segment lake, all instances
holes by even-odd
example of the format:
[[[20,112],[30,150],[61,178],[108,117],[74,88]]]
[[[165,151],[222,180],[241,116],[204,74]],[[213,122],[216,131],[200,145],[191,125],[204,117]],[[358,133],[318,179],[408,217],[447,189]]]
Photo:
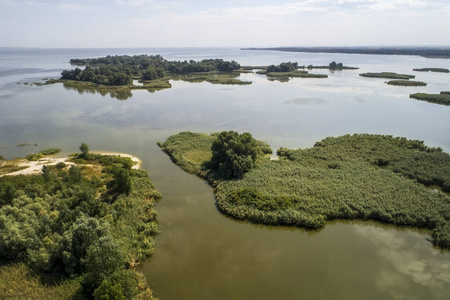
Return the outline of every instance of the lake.
[[[256,138],[268,142],[274,151],[280,147],[298,148],[309,147],[325,137],[357,133],[377,133],[423,140],[427,146],[440,147],[450,153],[450,107],[410,99],[409,94],[417,92],[436,93],[450,89],[450,73],[412,72],[413,68],[431,67],[450,68],[450,60],[434,59],[412,56],[393,56],[244,51],[234,48],[134,48],[130,49],[0,49],[0,154],[9,159],[50,147],[62,147],[60,157],[76,151],[81,143],[87,143],[91,150],[125,152],[140,157],[152,181],[163,196],[157,207],[161,233],[157,240],[157,253],[141,267],[159,299],[450,299],[450,253],[435,249],[429,241],[430,232],[411,228],[399,228],[374,222],[330,222],[321,231],[308,231],[296,228],[255,225],[231,219],[217,212],[211,187],[202,180],[181,170],[155,144],[176,133],[186,130],[209,133],[225,130],[248,131]],[[267,65],[290,61],[305,65],[328,65],[332,60],[361,69],[340,71],[314,70],[310,72],[329,75],[327,79],[295,78],[285,82],[267,80],[266,75],[242,74],[240,78],[254,83],[244,86],[172,81],[172,88],[152,93],[141,90],[122,95],[70,89],[58,84],[47,86],[28,85],[46,78],[57,78],[62,70],[72,68],[68,62],[72,58],[86,58],[126,54],[159,54],[170,60],[217,58],[236,61],[242,65]],[[385,85],[386,79],[362,78],[359,73],[383,71],[417,75],[415,80],[427,82],[427,87],[400,87]],[[30,144],[18,148],[19,143]]]

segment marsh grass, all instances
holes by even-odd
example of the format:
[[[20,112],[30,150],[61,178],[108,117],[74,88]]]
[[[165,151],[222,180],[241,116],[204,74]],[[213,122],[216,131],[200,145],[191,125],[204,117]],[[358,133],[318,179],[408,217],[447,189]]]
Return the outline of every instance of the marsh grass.
[[[324,139],[311,148],[294,150],[284,149],[278,150],[279,160],[262,160],[240,180],[222,180],[208,166],[214,136],[192,133],[181,133],[170,137],[160,145],[176,164],[186,171],[205,178],[214,188],[217,206],[220,211],[234,218],[257,223],[277,225],[288,225],[316,229],[324,226],[326,220],[343,219],[374,220],[399,225],[414,226],[433,230],[433,243],[445,249],[450,247],[450,197],[439,189],[448,191],[450,187],[450,157],[439,148],[429,148],[419,141],[389,136],[363,134]]]
[[[439,94],[434,94],[420,93],[410,94],[410,98],[412,98],[418,100],[426,101],[432,103],[440,104],[445,105],[450,105],[450,92],[444,91],[443,91]]]
[[[415,78],[415,75],[401,74],[394,73],[392,72],[388,72],[374,73],[368,72],[370,73],[363,73],[359,75],[363,77],[376,78],[394,79],[398,79],[407,80]]]
[[[316,74],[308,73],[308,71],[298,70],[290,72],[275,72],[267,73],[266,75],[269,77],[288,77],[307,78],[327,78],[328,76],[329,75],[321,74]]]
[[[449,69],[443,68],[420,68],[416,69],[413,69],[413,71],[426,72],[434,72],[445,73],[449,73],[450,71]]]
[[[233,85],[248,85],[253,83],[250,81],[243,81],[238,78],[240,74],[239,72],[219,72],[215,71],[213,72],[193,73],[182,75],[174,75],[170,77],[175,80],[180,80],[193,83],[208,82],[212,84]]]
[[[388,85],[401,86],[426,86],[427,84],[427,83],[419,81],[400,80],[399,80],[392,80],[387,82]]]

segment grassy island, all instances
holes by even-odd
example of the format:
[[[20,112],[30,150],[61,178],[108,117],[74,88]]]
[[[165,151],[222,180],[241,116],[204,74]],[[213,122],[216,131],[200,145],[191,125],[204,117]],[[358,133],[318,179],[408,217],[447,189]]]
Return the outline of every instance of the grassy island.
[[[407,80],[415,78],[415,75],[400,74],[396,73],[390,72],[372,73],[371,72],[367,73],[363,73],[359,76],[373,78],[377,78],[394,79]]]
[[[72,70],[64,70],[61,74],[61,78],[57,80],[49,80],[45,83],[36,85],[51,84],[61,82],[67,83],[71,86],[79,89],[103,91],[111,91],[124,92],[139,89],[145,89],[151,91],[155,91],[172,87],[169,81],[173,76],[188,75],[198,78],[194,80],[201,80],[217,84],[251,84],[251,82],[245,82],[235,78],[229,79],[229,72],[235,72],[240,69],[240,65],[234,61],[225,61],[221,59],[207,59],[200,61],[169,61],[158,55],[153,56],[141,55],[129,56],[125,55],[123,56],[110,56],[98,58],[78,59],[71,59],[70,64],[78,66],[85,66],[85,69],[76,68]],[[136,80],[139,84],[132,84]],[[237,71],[237,75],[241,74]]]
[[[341,219],[351,219],[374,220],[398,225],[413,226],[431,229],[434,244],[442,248],[450,248],[450,198],[447,194],[450,190],[450,156],[439,148],[429,148],[419,141],[382,135],[356,134],[324,139],[308,149],[278,149],[279,160],[270,160],[264,157],[268,147],[252,141],[248,143],[236,142],[237,138],[230,138],[230,133],[213,134],[213,135],[184,132],[170,137],[160,146],[182,169],[206,179],[214,188],[217,206],[220,211],[234,218],[264,224],[297,226],[312,229],[324,227],[326,220]],[[230,152],[235,155],[250,146],[254,145],[254,157],[248,153],[237,157],[226,157]],[[242,165],[244,161],[250,162],[244,172],[238,172],[236,176],[230,176],[234,167]],[[225,155],[225,160],[221,162],[216,159]],[[236,145],[231,152],[230,145]]]
[[[285,72],[272,72],[265,74],[269,77],[288,77],[307,78],[326,78],[329,76],[325,74],[316,74],[308,73],[307,71],[295,70],[297,71]]]
[[[415,99],[443,105],[450,105],[450,92],[448,91],[443,91],[439,94],[435,94],[419,93],[411,94],[410,97],[411,98]]]
[[[148,287],[144,275],[135,270],[136,265],[154,253],[154,237],[159,233],[154,205],[160,194],[151,183],[147,172],[134,168],[132,159],[123,156],[92,154],[86,144],[82,144],[81,154],[75,154],[63,162],[41,165],[42,171],[36,175],[0,176],[0,294],[6,298],[17,299],[155,299],[152,292]]]
[[[450,70],[445,68],[421,68],[419,69],[413,69],[413,71],[424,72],[433,72],[446,73],[450,73]]]
[[[425,86],[428,85],[424,82],[419,81],[401,80],[392,80],[387,82],[388,85],[401,86]]]

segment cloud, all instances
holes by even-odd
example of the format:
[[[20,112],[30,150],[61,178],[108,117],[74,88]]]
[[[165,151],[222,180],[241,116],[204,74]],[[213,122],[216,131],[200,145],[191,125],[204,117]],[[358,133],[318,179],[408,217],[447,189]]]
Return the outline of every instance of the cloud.
[[[355,229],[356,233],[368,239],[373,245],[378,256],[392,268],[394,272],[389,272],[384,269],[375,274],[377,286],[382,290],[393,294],[394,299],[403,299],[401,290],[410,288],[409,283],[411,281],[418,285],[426,287],[437,294],[445,292],[450,283],[450,263],[445,255],[440,254],[438,250],[434,249],[431,244],[422,237],[416,233],[406,230],[402,232],[396,230],[380,228],[372,226],[357,226]],[[410,239],[415,239],[413,244]]]
[[[164,9],[177,7],[181,6],[181,2],[177,1],[173,1],[143,0],[115,0],[115,3],[122,6],[126,6],[138,8],[142,8],[149,7],[153,9]]]

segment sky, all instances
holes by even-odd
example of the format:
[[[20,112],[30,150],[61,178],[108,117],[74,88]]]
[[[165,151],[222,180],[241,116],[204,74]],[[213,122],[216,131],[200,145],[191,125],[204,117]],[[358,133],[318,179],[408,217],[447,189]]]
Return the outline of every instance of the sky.
[[[126,47],[255,47],[300,46],[377,46],[450,45],[450,0],[308,0],[302,1],[290,0],[166,0],[78,0],[0,0],[0,47],[85,48]]]

